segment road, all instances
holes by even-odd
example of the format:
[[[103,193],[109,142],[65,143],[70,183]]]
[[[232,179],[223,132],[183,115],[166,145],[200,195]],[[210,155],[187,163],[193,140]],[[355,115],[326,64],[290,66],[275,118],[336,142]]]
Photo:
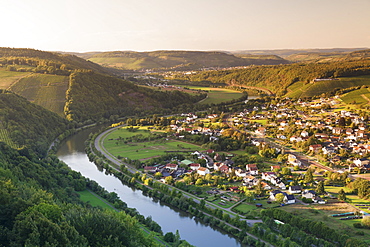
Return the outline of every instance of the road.
[[[123,164],[125,165],[130,172],[134,174],[134,173],[138,172],[138,170],[128,164],[123,162],[110,154],[109,153],[104,147],[103,142],[106,136],[112,131],[113,131],[118,128],[122,127],[123,126],[118,126],[113,128],[112,128],[105,131],[99,134],[96,138],[94,142],[95,148],[100,152],[108,159],[119,167]],[[213,208],[213,209],[217,208],[221,210],[229,212],[229,213],[231,217],[235,217],[237,214],[231,211],[231,208],[223,208],[215,204],[206,201],[205,206],[208,207]],[[184,196],[188,198],[192,198],[195,202],[199,204],[202,199],[202,198],[197,197],[189,193],[178,189],[170,185],[167,185],[171,190],[174,189],[181,191]],[[247,235],[252,237],[263,242],[267,245],[270,246],[274,246],[269,243],[249,233],[246,233]],[[252,225],[256,223],[262,222],[262,220],[245,220],[249,223],[248,224]],[[225,221],[221,220],[222,221],[229,226],[239,230],[241,229],[231,225]],[[111,166],[111,167],[117,171],[121,172],[120,170],[115,167]],[[203,213],[208,215],[211,217],[215,217],[204,212]],[[243,216],[239,215],[241,219]],[[147,186],[148,188],[153,189],[151,188]]]

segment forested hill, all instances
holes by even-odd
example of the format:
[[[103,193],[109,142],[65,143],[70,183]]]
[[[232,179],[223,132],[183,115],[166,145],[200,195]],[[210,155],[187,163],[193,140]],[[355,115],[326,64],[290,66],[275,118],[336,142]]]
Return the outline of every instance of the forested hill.
[[[0,143],[0,246],[76,246],[80,247],[97,246],[151,246],[157,246],[152,236],[144,236],[138,224],[138,219],[131,216],[138,216],[137,210],[127,208],[124,202],[118,200],[117,194],[104,191],[97,183],[82,177],[80,173],[73,171],[65,164],[52,156],[40,160],[37,156],[31,154],[27,156],[1,142]],[[108,199],[113,199],[114,206],[126,212],[104,211],[81,202],[76,191],[81,191],[87,188],[95,191]]]
[[[40,106],[30,103],[25,99],[13,93],[0,90],[0,141],[7,143],[9,146],[26,151],[26,150],[30,149],[41,155],[45,154],[51,142],[59,135],[67,129],[69,124],[67,120],[64,119],[56,114],[45,109]]]
[[[225,70],[200,72],[189,77],[191,81],[209,81],[217,83],[225,83],[231,85],[241,85],[267,88],[268,89],[279,95],[284,95],[287,91],[287,87],[298,82],[308,83],[317,78],[333,78],[349,76],[368,75],[370,74],[370,59],[362,58],[364,59],[350,59],[342,61],[325,63],[304,63],[284,65],[266,66],[256,66],[244,69]]]
[[[0,47],[0,67],[6,67],[12,71],[30,71],[38,73],[44,73],[62,75],[68,75],[72,72],[76,70],[92,70],[103,73],[108,73],[108,70],[98,65],[73,55],[55,53],[31,49],[21,48],[8,48]]]
[[[205,95],[192,96],[188,94],[178,91],[160,91],[138,86],[128,81],[105,75],[92,72],[76,72],[70,75],[69,87],[67,91],[67,101],[65,107],[65,115],[68,120],[82,122],[89,120],[97,121],[102,118],[108,118],[113,115],[120,116],[128,116],[136,114],[151,113],[163,113],[172,108],[181,107],[185,107],[189,104],[197,102],[205,97]]]
[[[284,64],[289,62],[276,56],[249,56],[243,55],[242,57],[236,56],[222,52],[185,51],[163,51],[143,52],[121,51],[116,51],[114,52],[92,53],[91,57],[84,57],[89,60],[104,66],[117,68],[127,70],[181,70],[198,70],[202,68],[221,68],[241,66],[247,66],[253,64]]]

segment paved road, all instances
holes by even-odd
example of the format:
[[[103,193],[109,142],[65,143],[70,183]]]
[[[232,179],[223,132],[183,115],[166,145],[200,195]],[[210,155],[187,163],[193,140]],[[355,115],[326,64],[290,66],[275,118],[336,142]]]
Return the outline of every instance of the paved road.
[[[111,129],[109,129],[103,132],[97,136],[94,142],[95,148],[105,156],[105,157],[118,166],[124,164],[131,173],[136,173],[138,170],[128,164],[123,162],[117,158],[109,154],[102,144],[104,140],[104,139],[110,132],[115,130],[116,129],[121,127],[122,126],[118,126]],[[230,208],[225,209],[215,204],[208,202],[206,202],[205,206],[213,208],[217,208],[229,212],[231,217],[235,217],[236,213],[232,212]],[[182,192],[184,196],[188,198],[192,198],[195,202],[199,204],[202,199],[202,198],[197,197],[187,192],[180,190],[176,188],[178,190]],[[270,246],[274,246],[267,242],[249,233],[246,233],[247,235],[252,237],[263,242],[267,245]],[[248,224],[252,225],[256,223],[262,222],[262,220],[245,220],[249,223]],[[228,226],[235,228],[239,230],[241,230],[240,229],[225,222]],[[111,166],[111,167],[117,171],[121,172],[120,170],[116,168]],[[172,185],[168,185],[170,189],[175,189]],[[204,212],[203,212],[211,217],[215,217],[213,216],[208,214]],[[244,216],[238,215],[242,218]]]

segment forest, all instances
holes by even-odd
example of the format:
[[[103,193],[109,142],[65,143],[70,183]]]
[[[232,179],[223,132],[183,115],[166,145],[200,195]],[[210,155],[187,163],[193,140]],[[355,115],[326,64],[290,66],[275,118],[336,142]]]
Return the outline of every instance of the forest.
[[[70,123],[66,120],[54,113],[46,110],[40,106],[31,103],[24,98],[13,93],[1,89],[0,96],[0,129],[6,129],[10,136],[10,139],[18,145],[26,155],[33,150],[42,157],[46,155],[47,150],[50,144],[56,137],[67,129],[72,127]]]
[[[71,74],[70,79],[69,88],[66,93],[67,97],[67,101],[65,107],[65,115],[68,120],[72,121],[83,122],[87,120],[92,120],[96,121],[102,118],[108,118],[113,115],[123,116],[124,115],[128,116],[138,114],[144,114],[145,112],[156,113],[170,112],[170,109],[176,108],[180,105],[183,107],[189,104],[193,104],[204,98],[205,94],[196,95],[194,96],[178,91],[160,91],[138,86],[128,81],[105,75],[92,72],[76,72]]]

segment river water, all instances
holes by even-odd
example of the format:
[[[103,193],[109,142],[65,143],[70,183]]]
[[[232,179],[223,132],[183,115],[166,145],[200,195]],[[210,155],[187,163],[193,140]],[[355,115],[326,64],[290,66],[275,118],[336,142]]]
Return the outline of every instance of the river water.
[[[202,247],[226,247],[241,246],[241,244],[234,238],[218,230],[212,228],[197,221],[189,215],[183,212],[175,210],[154,200],[150,197],[144,196],[140,190],[134,190],[127,186],[122,184],[120,180],[113,176],[105,174],[105,172],[98,169],[94,164],[89,161],[84,149],[84,142],[88,137],[90,132],[97,131],[98,127],[81,131],[75,135],[68,138],[59,148],[57,154],[58,158],[63,161],[72,169],[79,172],[86,177],[97,182],[108,191],[117,193],[121,200],[127,203],[128,207],[136,208],[139,213],[146,217],[149,216],[161,226],[164,233],[169,232],[175,233],[178,229],[182,240],[183,239],[187,240],[191,245]]]

